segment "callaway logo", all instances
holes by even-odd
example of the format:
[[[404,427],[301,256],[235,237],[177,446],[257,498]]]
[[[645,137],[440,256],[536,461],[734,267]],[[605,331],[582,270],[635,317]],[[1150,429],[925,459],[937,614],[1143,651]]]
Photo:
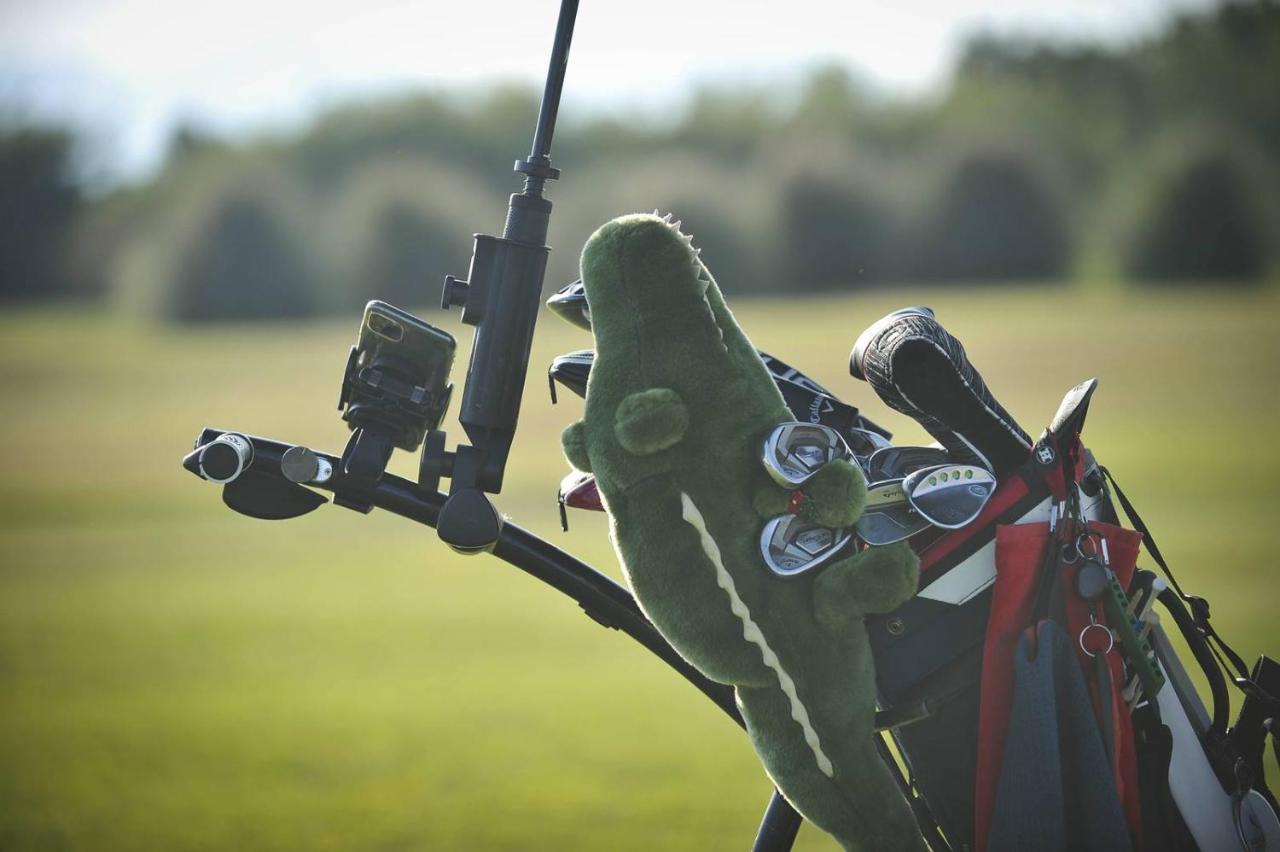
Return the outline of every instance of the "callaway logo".
[[[1037,460],[1042,464],[1047,466],[1053,463],[1056,459],[1056,455],[1053,449],[1050,445],[1045,444],[1040,446],[1036,452]]]
[[[809,408],[810,423],[820,423],[823,415],[831,413],[834,409],[834,405],[829,397],[823,396],[815,396],[811,402]]]

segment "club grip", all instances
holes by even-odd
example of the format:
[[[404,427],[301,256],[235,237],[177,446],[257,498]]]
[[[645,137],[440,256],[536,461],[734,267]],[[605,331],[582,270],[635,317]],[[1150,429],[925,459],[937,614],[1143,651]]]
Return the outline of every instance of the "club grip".
[[[969,360],[961,343],[937,322],[929,308],[909,308],[889,314],[864,331],[855,344],[850,361],[851,374],[867,381],[887,405],[914,418],[958,460],[976,461],[990,469],[999,477],[1024,463],[1033,445],[1028,435],[996,400]]]

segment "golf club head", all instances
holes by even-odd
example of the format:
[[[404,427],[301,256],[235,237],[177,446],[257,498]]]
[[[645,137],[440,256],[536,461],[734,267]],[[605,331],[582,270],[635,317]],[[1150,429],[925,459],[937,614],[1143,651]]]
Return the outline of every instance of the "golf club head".
[[[875,451],[867,458],[865,466],[868,482],[879,482],[894,479],[901,479],[910,473],[925,467],[934,467],[950,463],[951,459],[946,450],[938,447],[900,446],[885,446]]]
[[[904,478],[902,485],[908,500],[917,513],[931,524],[946,529],[958,529],[972,522],[980,514],[995,490],[996,482],[994,475],[983,466],[964,464],[950,464],[915,471]]]
[[[846,529],[833,529],[816,525],[803,520],[798,515],[784,514],[769,520],[762,530],[760,541],[761,554],[768,568],[775,574],[782,577],[796,577],[827,563],[845,552],[853,538],[851,531]]]
[[[867,499],[864,510],[855,527],[858,537],[870,546],[882,546],[902,541],[929,528],[932,524],[912,507],[904,490],[902,478],[874,483],[869,486]]]
[[[587,331],[591,331],[591,320],[582,279],[578,279],[564,286],[549,298],[546,302],[547,307],[557,315],[571,324]]]
[[[893,448],[889,439],[880,433],[869,429],[859,428],[850,428],[844,435],[846,442],[865,470],[868,459],[876,452]],[[867,481],[874,481],[870,476]]]
[[[856,340],[850,356],[849,367],[850,374],[857,379],[866,380],[863,365],[866,350],[874,338],[888,325],[904,315],[920,315],[934,318],[934,311],[926,306],[913,306],[894,311],[874,323],[862,332]]]
[[[593,350],[580,350],[560,355],[553,359],[548,369],[549,380],[553,382],[552,392],[554,400],[554,383],[559,383],[579,397],[585,397],[588,380],[594,357]]]
[[[594,362],[594,350],[584,349],[563,354],[554,358],[548,369],[549,376],[580,397],[585,396],[587,380]],[[764,353],[760,353],[762,360],[781,389],[785,386],[805,389],[809,395],[817,394],[830,395],[822,389],[798,371]],[[548,300],[548,305],[553,306],[559,294]],[[776,366],[785,376],[777,372],[773,372]]]
[[[796,418],[836,428],[852,444],[857,455],[868,455],[878,447],[887,445],[890,433],[861,415],[858,409],[841,401],[804,374],[767,353],[759,352],[759,356],[771,375],[788,408]],[[594,363],[594,351],[588,349],[567,353],[554,359],[548,370],[552,402],[556,401],[555,383],[559,382],[578,396],[584,396],[588,377]],[[555,309],[556,294],[547,303]],[[864,440],[858,433],[872,433]],[[582,314],[571,314],[580,319]]]
[[[571,508],[599,511],[604,511],[604,506],[593,474],[575,470],[566,475],[562,480],[559,487],[558,498],[561,505]]]
[[[762,452],[762,459],[767,472],[776,483],[787,488],[796,488],[805,484],[824,465],[838,458],[852,459],[854,455],[836,429],[818,424],[793,421],[780,424],[773,429],[765,441]]]

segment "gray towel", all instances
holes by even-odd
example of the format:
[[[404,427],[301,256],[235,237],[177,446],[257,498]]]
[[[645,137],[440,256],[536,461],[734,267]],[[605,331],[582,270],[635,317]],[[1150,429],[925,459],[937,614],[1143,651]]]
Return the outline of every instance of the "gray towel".
[[[988,852],[1056,851],[1127,852],[1132,848],[1127,825],[1084,680],[1069,639],[1055,623],[1043,620],[1037,627],[1037,655],[1030,659],[1027,635],[1021,637],[1015,655],[1015,691],[988,844]]]

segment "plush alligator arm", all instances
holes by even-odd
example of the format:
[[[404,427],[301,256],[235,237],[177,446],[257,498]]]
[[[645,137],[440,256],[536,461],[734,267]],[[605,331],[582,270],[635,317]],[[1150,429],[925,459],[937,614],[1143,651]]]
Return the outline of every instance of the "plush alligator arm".
[[[588,445],[583,421],[579,420],[572,423],[562,431],[561,442],[564,455],[572,467],[580,471],[591,472],[591,464],[587,449]]]
[[[753,506],[761,518],[768,519],[793,510],[805,520],[831,528],[851,528],[861,516],[866,500],[866,490],[862,473],[857,466],[840,458],[825,465],[797,492],[776,486],[767,486],[758,490],[753,499]]]
[[[892,611],[912,597],[916,592],[919,574],[919,560],[904,541],[893,545],[868,548],[848,558],[839,561],[824,569],[814,584],[814,608],[817,619],[826,628],[834,632],[846,631],[857,620],[868,614]]]

